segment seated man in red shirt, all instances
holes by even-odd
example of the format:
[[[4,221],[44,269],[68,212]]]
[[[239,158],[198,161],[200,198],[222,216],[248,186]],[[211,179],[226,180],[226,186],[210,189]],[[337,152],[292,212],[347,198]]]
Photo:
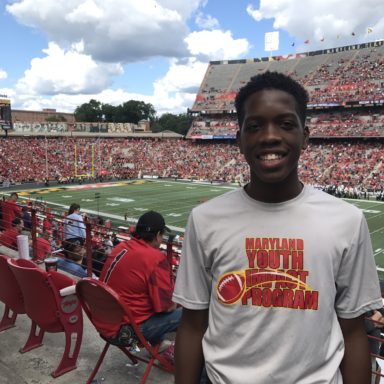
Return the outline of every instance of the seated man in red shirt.
[[[19,218],[14,218],[11,224],[11,228],[6,229],[0,236],[0,245],[3,245],[9,248],[16,250],[18,249],[17,242],[17,236],[21,234],[23,227],[23,221]]]
[[[166,256],[159,249],[164,233],[168,229],[165,225],[164,219],[158,212],[148,211],[139,218],[133,238],[117,245],[112,251],[104,265],[100,278],[112,288],[130,308],[145,338],[153,345],[163,341],[165,334],[177,330],[181,317],[181,308],[177,308],[172,301],[173,284],[171,280],[170,266]],[[123,323],[105,330],[105,336],[111,337],[115,343],[122,345],[129,344],[130,333],[128,317]],[[166,347],[167,342],[163,342],[160,351]]]
[[[39,236],[36,240],[36,257],[34,257],[34,260],[38,263],[43,262],[44,259],[51,254],[52,248],[51,250],[50,236],[51,236],[49,232],[45,230],[40,238]]]
[[[16,192],[12,192],[9,199],[5,201],[2,202],[2,225],[4,229],[8,229],[12,228],[12,224],[13,220],[17,217],[20,217],[21,213],[21,207],[17,205],[18,195]]]

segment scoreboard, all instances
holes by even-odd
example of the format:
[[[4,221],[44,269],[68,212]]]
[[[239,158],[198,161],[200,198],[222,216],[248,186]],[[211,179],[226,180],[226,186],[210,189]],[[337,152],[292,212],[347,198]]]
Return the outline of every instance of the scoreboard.
[[[10,99],[4,97],[4,95],[0,95],[0,127],[5,130],[11,129],[12,127],[11,106],[11,104]]]

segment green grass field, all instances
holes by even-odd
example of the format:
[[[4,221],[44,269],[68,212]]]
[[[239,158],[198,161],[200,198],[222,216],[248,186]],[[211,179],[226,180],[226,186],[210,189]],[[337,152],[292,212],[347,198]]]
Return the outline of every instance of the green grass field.
[[[206,184],[153,180],[135,180],[108,184],[54,187],[42,189],[20,190],[19,194],[21,198],[28,198],[46,201],[55,211],[60,212],[67,210],[72,201],[80,204],[83,211],[95,215],[99,214],[105,218],[110,218],[115,226],[133,224],[142,213],[148,210],[153,209],[162,213],[166,220],[167,225],[177,232],[183,232],[191,209],[202,202],[236,188],[235,186],[222,186]],[[384,202],[361,200],[347,200],[351,203],[362,209],[367,219],[371,235],[376,262],[379,269],[380,276],[384,278]],[[100,197],[96,198],[97,193]]]

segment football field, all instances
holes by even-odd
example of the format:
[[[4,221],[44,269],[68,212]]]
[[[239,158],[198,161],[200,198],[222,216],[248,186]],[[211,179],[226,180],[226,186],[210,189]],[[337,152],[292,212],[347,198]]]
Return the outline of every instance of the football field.
[[[152,209],[161,212],[165,218],[167,224],[174,232],[183,232],[191,209],[197,205],[214,197],[236,188],[236,186],[227,186],[187,182],[155,180],[145,179],[102,184],[57,186],[40,189],[19,190],[20,199],[43,200],[57,212],[66,211],[71,203],[75,202],[80,204],[83,211],[93,215],[100,215],[106,219],[110,218],[115,226],[134,224],[142,213]],[[374,253],[380,276],[384,278],[384,203],[373,200],[354,200],[350,199],[349,202],[362,209],[367,219],[371,235]]]

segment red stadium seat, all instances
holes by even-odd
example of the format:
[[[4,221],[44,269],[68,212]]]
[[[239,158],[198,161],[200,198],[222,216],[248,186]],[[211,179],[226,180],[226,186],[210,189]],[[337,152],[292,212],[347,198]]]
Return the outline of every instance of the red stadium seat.
[[[4,255],[0,255],[0,301],[4,303],[5,305],[4,313],[0,323],[0,332],[10,328],[14,327],[16,319],[18,314],[25,314],[25,310],[22,292],[21,291],[16,279],[9,267],[7,261],[10,258]]]
[[[57,272],[47,272],[38,267],[32,262],[28,260],[16,259],[8,259],[8,263],[18,282],[24,298],[25,308],[27,314],[39,328],[38,332],[32,329],[26,344],[21,350],[22,354],[41,345],[45,332],[57,333],[61,332],[65,333],[65,349],[61,360],[57,368],[51,373],[53,377],[57,377],[67,372],[76,368],[76,364],[81,345],[83,329],[83,320],[81,307],[78,299],[75,294],[61,297],[59,291],[64,288],[75,284],[75,281],[67,276]]]
[[[149,352],[150,358],[141,357],[133,354],[129,351],[130,346],[124,347],[116,345],[120,350],[126,354],[133,364],[137,364],[139,360],[148,363],[140,383],[144,384],[149,376],[152,366],[154,366],[167,372],[174,373],[174,365],[167,359],[158,353],[159,345],[151,346],[145,339],[130,310],[120,299],[119,295],[104,283],[98,280],[89,278],[85,278],[77,282],[76,291],[82,306],[88,317],[99,333],[102,339],[106,341],[104,348],[86,384],[91,383],[96,375],[102,362],[111,343],[102,333],[103,325],[112,324],[121,324],[123,317],[128,315],[132,329],[135,334],[133,338]],[[157,360],[160,364],[156,363]]]

